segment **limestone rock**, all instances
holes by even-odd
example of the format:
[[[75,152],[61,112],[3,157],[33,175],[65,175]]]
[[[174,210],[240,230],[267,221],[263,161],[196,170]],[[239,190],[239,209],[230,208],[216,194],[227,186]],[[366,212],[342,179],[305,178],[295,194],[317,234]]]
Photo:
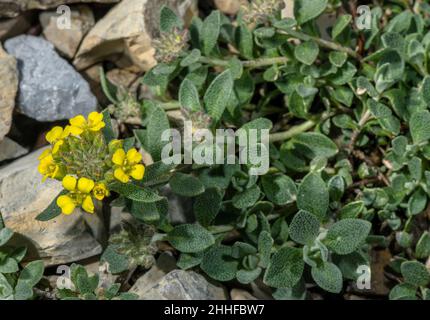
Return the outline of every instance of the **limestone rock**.
[[[10,39],[5,42],[5,48],[9,53],[17,58],[20,77],[18,106],[18,110],[29,117],[41,121],[53,121],[67,119],[79,114],[87,114],[96,109],[97,102],[95,97],[91,92],[88,84],[79,73],[76,72],[70,64],[59,56],[54,49],[52,44],[40,37],[22,35],[17,37]]]
[[[70,29],[62,29],[57,26],[58,18],[59,16],[56,11],[47,11],[40,14],[39,19],[43,28],[43,33],[46,39],[52,43],[56,48],[59,51],[67,58],[73,58],[84,36],[85,36],[95,23],[94,15],[90,7],[83,5],[71,8],[71,12]]]
[[[159,281],[169,272],[175,269],[176,265],[176,261],[171,254],[167,252],[163,252],[157,260],[156,264],[137,280],[129,291],[129,292],[134,293],[141,296],[150,289],[158,284]]]
[[[6,19],[0,19],[0,41],[26,32],[31,26],[33,18],[33,13],[29,12],[18,16],[14,18]]]
[[[46,9],[55,8],[61,5],[67,4],[82,3],[113,3],[121,1],[119,0],[0,0],[0,17],[16,17],[20,12],[35,9]]]
[[[10,129],[12,118],[12,114],[15,104],[15,99],[18,87],[18,81],[17,66],[16,59],[6,53],[0,45],[0,142]]]
[[[237,14],[242,5],[246,4],[248,2],[245,0],[214,0],[215,6],[222,12],[226,14],[233,15]]]
[[[183,1],[177,0],[170,1],[164,0],[123,0],[113,8],[100,20],[97,23],[84,39],[73,62],[78,69],[84,69],[87,67],[116,54],[125,54],[137,65],[144,71],[148,70],[156,64],[154,56],[154,50],[151,45],[151,39],[158,35],[159,21],[159,13],[162,6],[167,4],[179,14],[183,17],[190,16],[190,12],[191,8],[195,8],[196,0],[187,0]]]
[[[232,301],[233,300],[257,300],[257,298],[253,296],[253,295],[246,291],[241,289],[232,289],[230,293]]]
[[[162,278],[156,285],[147,291],[139,292],[139,299],[144,300],[226,300],[227,298],[224,288],[210,283],[201,275],[193,271],[173,270]]]
[[[16,232],[12,240],[14,245],[28,245],[28,260],[42,258],[47,266],[53,265],[64,264],[87,258],[101,253],[102,249],[100,245],[88,230],[84,217],[87,213],[76,210],[71,216],[61,215],[56,218],[46,222],[34,220],[55,198],[62,188],[60,182],[48,179],[44,184],[41,180],[41,175],[37,172],[38,157],[44,149],[42,148],[0,169],[0,210],[6,226]]]
[[[14,159],[24,155],[28,153],[28,149],[24,148],[14,141],[6,137],[0,143],[0,162],[5,160]]]

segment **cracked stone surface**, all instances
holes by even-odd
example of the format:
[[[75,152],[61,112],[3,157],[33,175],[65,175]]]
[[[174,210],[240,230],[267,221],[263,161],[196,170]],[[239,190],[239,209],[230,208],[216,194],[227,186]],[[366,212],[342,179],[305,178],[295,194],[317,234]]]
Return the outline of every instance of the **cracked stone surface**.
[[[38,158],[45,148],[42,148],[0,169],[0,209],[5,225],[16,233],[11,240],[11,245],[21,246],[26,245],[28,249],[27,260],[42,259],[47,266],[63,264],[91,257],[101,253],[102,247],[96,240],[88,225],[86,214],[79,209],[69,216],[61,215],[51,220],[44,222],[35,219],[55,198],[62,189],[61,182],[49,179],[44,184],[37,170]]]
[[[97,101],[94,95],[91,93],[89,85],[83,77],[65,60],[58,55],[51,43],[40,37],[22,35],[5,41],[5,46],[6,50],[17,59],[20,81],[19,86],[18,105],[18,111],[30,117],[39,121],[53,121],[67,119],[79,114],[87,114],[96,109]]]

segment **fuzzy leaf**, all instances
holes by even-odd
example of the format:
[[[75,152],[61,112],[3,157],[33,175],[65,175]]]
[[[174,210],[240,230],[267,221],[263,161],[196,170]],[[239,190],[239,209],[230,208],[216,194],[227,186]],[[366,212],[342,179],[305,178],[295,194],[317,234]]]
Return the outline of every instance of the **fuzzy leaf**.
[[[191,175],[178,172],[176,172],[173,176],[170,181],[170,185],[173,192],[179,195],[187,197],[191,197],[196,196],[204,192],[205,189],[204,186],[199,179]]]
[[[171,32],[175,27],[178,28],[182,28],[183,26],[181,19],[179,19],[175,13],[169,7],[165,6],[164,5],[161,9],[160,14],[160,31],[163,32]]]
[[[291,239],[298,243],[303,245],[308,244],[312,244],[317,237],[319,233],[320,222],[314,215],[304,210],[300,210],[299,212],[295,214],[292,220],[289,228],[289,232]]]
[[[415,253],[416,257],[420,259],[424,259],[429,257],[430,255],[430,235],[428,231],[425,231],[420,238],[416,246]]]
[[[171,243],[173,247],[182,252],[189,253],[193,253],[202,251],[214,244],[215,241],[214,238],[210,232],[201,226],[197,224],[184,224],[176,226],[172,231],[168,232],[167,240]]]
[[[147,128],[145,138],[146,136],[146,141],[144,141],[143,146],[151,155],[154,161],[157,161],[161,159],[161,152],[166,142],[162,142],[161,138],[163,131],[170,129],[169,121],[165,112],[162,108],[155,104],[150,103],[152,104],[149,110]]]
[[[296,199],[297,193],[297,189],[295,184],[293,180],[289,177],[280,173],[275,175],[266,175],[262,176],[262,184],[264,192],[267,198],[275,204],[278,205],[283,205],[294,202]]]
[[[288,247],[284,247],[279,249],[276,253],[272,255],[268,268],[266,270],[264,277],[264,283],[272,287],[277,288],[292,287],[299,281],[302,276],[304,268],[304,263],[302,255],[302,250],[300,249]]]
[[[221,207],[222,201],[222,195],[217,189],[213,188],[207,188],[205,192],[199,195],[195,199],[194,205],[193,207],[195,216],[198,222],[204,226],[209,226],[216,217]]]
[[[219,121],[221,118],[228,103],[233,90],[233,78],[229,69],[228,69],[217,76],[212,82],[209,86],[205,94],[204,99],[205,106],[208,113],[214,120]]]
[[[128,269],[129,267],[129,261],[126,255],[124,255],[120,253],[115,250],[115,245],[109,245],[105,250],[102,255],[100,259],[103,261],[108,263],[108,271],[113,274],[118,274]]]
[[[236,208],[243,209],[250,207],[256,203],[259,198],[261,193],[259,187],[255,184],[254,186],[240,193],[237,193],[232,199],[233,204]]]
[[[339,293],[342,289],[342,274],[338,267],[334,264],[330,262],[324,262],[321,266],[317,267],[312,267],[311,271],[312,277],[317,284],[322,288],[327,291],[333,293]]]
[[[348,27],[352,19],[352,16],[348,14],[344,14],[346,15],[341,15],[337,20],[332,30],[332,38],[335,39]]]
[[[130,183],[125,184],[116,182],[109,185],[109,190],[116,192],[121,195],[131,200],[142,202],[156,202],[162,200],[163,198],[149,188],[143,188],[134,184]]]
[[[185,78],[181,84],[179,91],[179,101],[182,107],[193,111],[200,111],[201,107],[200,103],[199,96],[196,86],[190,80],[186,79]]]
[[[328,3],[328,0],[298,0],[294,2],[294,14],[297,21],[300,25],[313,19],[317,17],[322,13],[323,13]]]
[[[367,221],[359,219],[344,219],[332,225],[329,229],[326,237],[325,242],[328,248],[332,250],[339,255],[343,255],[351,253],[357,249],[365,240],[369,233],[371,228],[371,224]]]
[[[4,229],[0,229],[0,247],[4,245],[10,240],[13,235],[14,234],[12,230],[8,228],[2,228]]]
[[[301,45],[295,46],[294,55],[297,60],[307,65],[312,65],[316,59],[318,55],[319,51],[319,47],[318,46],[315,42],[311,40],[300,44]]]
[[[269,232],[267,231],[262,231],[259,236],[258,241],[258,250],[260,257],[259,266],[266,268],[268,265],[270,261],[270,256],[272,247],[274,242]]]
[[[180,66],[183,67],[187,67],[197,62],[198,62],[201,57],[201,53],[199,49],[194,49],[181,61]]]
[[[201,34],[201,38],[203,42],[203,50],[202,50],[205,55],[209,56],[211,52],[215,47],[220,33],[221,21],[221,17],[220,12],[217,10],[211,13],[204,21],[202,27]]]
[[[412,285],[426,287],[430,282],[430,273],[427,269],[425,265],[417,261],[404,261],[401,266],[401,273],[404,278],[404,281]]]
[[[45,210],[36,217],[36,220],[43,221],[47,221],[53,219],[61,214],[61,208],[57,205],[56,201],[59,196],[64,195],[69,192],[65,190],[62,190],[58,195],[49,205]]]
[[[314,132],[309,132],[307,133],[301,133],[295,136],[292,140],[294,143],[303,146],[308,149],[311,153],[309,156],[310,159],[317,157],[324,157],[328,158],[333,156],[339,151],[336,145],[331,139],[324,135],[320,133]]]
[[[235,278],[239,263],[232,257],[232,248],[224,245],[215,246],[208,250],[204,255],[202,262],[200,266],[203,271],[209,276],[214,279],[220,281],[229,281]]]
[[[409,122],[410,130],[412,138],[414,143],[417,144],[424,142],[430,139],[430,125],[429,127],[430,119],[430,112],[427,110],[420,110],[422,111],[417,111],[413,113]]]
[[[329,202],[329,193],[325,182],[321,178],[318,174],[314,173],[309,173],[303,180],[300,185],[298,189],[297,206],[298,208],[309,212],[313,214],[321,221],[325,216],[328,208]]]

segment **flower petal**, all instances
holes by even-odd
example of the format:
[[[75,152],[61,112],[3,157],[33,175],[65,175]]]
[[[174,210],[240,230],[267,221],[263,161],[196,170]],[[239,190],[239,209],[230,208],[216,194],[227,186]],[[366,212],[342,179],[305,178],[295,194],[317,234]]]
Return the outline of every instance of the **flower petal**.
[[[61,139],[67,138],[71,133],[72,135],[72,126],[68,125],[64,128],[63,133],[61,137]]]
[[[82,204],[82,208],[87,212],[90,213],[94,213],[94,205],[91,196],[86,196]]]
[[[68,175],[64,177],[62,181],[62,184],[65,189],[70,191],[74,191],[76,190],[77,180],[75,177]]]
[[[61,140],[57,141],[54,145],[52,150],[52,154],[56,154],[61,146],[65,143],[64,142],[63,140]]]
[[[130,164],[136,164],[142,161],[142,156],[135,148],[131,148],[127,153],[127,159]]]
[[[95,124],[96,124],[100,123],[103,119],[103,114],[101,113],[95,112],[91,112],[88,116],[88,121],[90,125]]]
[[[83,193],[87,194],[91,192],[94,187],[95,183],[90,179],[83,177],[84,178],[80,178],[78,182],[78,190]]]
[[[144,174],[145,170],[145,169],[144,165],[140,164],[136,164],[138,165],[134,165],[130,174],[135,180],[139,180],[143,179]]]
[[[51,154],[52,150],[51,149],[47,149],[43,151],[38,158],[40,160],[41,160],[47,156]]]
[[[109,195],[109,191],[107,189],[105,184],[103,183],[100,183],[96,184],[93,190],[93,194],[96,199],[99,200],[103,200],[105,196],[107,196]]]
[[[84,130],[82,128],[74,126],[70,126],[70,130],[69,128],[71,134],[78,136],[78,135],[82,134],[82,133]]]
[[[123,165],[126,155],[124,150],[123,149],[119,149],[117,150],[116,150],[112,157],[112,162],[117,165]]]
[[[94,132],[101,130],[104,126],[105,128],[105,123],[103,122],[101,122],[97,124],[90,127],[88,128],[92,131],[96,131]]]
[[[50,144],[54,144],[57,140],[61,138],[61,136],[63,133],[63,128],[58,126],[54,126],[46,135],[46,139]]]
[[[63,214],[69,215],[70,214],[73,212],[76,206],[75,201],[74,203],[73,199],[66,195],[61,195],[63,196],[58,197],[56,202],[57,204],[61,209]]]
[[[85,127],[87,123],[84,117],[85,116],[79,115],[75,117],[70,119],[69,121],[70,123],[73,127],[77,127],[81,128]]]
[[[129,181],[129,176],[120,168],[116,168],[114,172],[114,177],[118,180],[123,183],[128,183]]]

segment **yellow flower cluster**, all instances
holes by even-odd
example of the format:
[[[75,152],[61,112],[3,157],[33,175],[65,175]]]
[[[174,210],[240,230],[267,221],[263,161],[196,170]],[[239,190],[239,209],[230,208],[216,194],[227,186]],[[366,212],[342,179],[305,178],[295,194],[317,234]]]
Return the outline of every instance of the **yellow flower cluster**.
[[[63,214],[70,215],[77,206],[89,213],[94,213],[94,199],[100,201],[110,195],[108,185],[116,180],[127,184],[131,178],[138,180],[143,179],[145,168],[142,163],[142,156],[134,147],[127,151],[123,149],[123,144],[121,140],[113,140],[107,144],[101,131],[105,126],[102,113],[91,112],[86,120],[85,116],[79,115],[71,119],[65,128],[57,126],[51,129],[46,135],[46,140],[51,144],[52,148],[45,150],[39,157],[40,163],[37,170],[42,174],[44,182],[47,178],[60,180],[67,193],[58,197],[56,202]]]

